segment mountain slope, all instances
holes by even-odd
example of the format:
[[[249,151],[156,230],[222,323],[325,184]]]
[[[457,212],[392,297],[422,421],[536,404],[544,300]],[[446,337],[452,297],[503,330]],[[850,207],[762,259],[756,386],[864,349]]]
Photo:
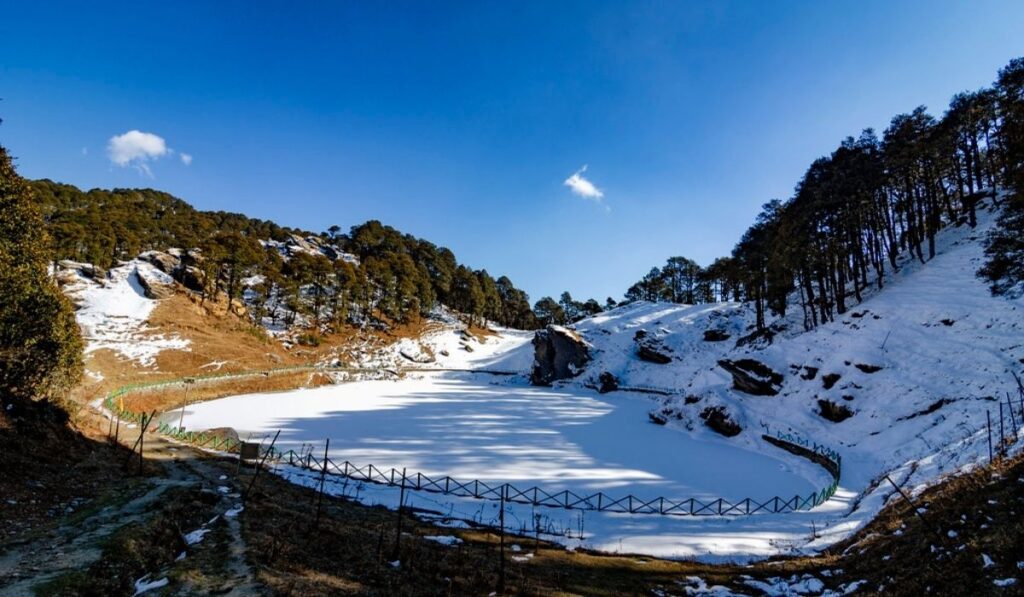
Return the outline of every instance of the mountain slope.
[[[821,510],[827,527],[807,544],[816,548],[846,537],[869,520],[895,493],[882,476],[886,474],[902,486],[917,492],[947,473],[972,467],[988,458],[987,412],[998,432],[1000,405],[1010,395],[1014,416],[1004,404],[1003,427],[1008,438],[1024,419],[1015,375],[1022,376],[1024,358],[1024,301],[994,298],[975,274],[983,258],[980,240],[993,223],[995,213],[985,209],[976,230],[963,226],[948,229],[938,237],[938,256],[923,265],[904,256],[899,273],[838,320],[805,333],[793,315],[774,322],[774,341],[754,340],[737,347],[736,340],[751,329],[754,315],[745,305],[733,303],[693,306],[638,302],[580,322],[576,328],[593,347],[594,360],[574,383],[598,385],[601,372],[614,374],[622,387],[666,393],[651,417],[694,434],[714,433],[702,424],[708,409],[721,409],[744,430],[734,440],[767,449],[761,434],[792,434],[835,450],[843,457],[842,483],[835,499]],[[719,362],[752,359],[782,376],[777,395],[758,396],[734,389],[732,376]],[[671,359],[669,364],[648,363],[637,356],[641,344]],[[705,341],[708,329],[730,335],[728,341]]]

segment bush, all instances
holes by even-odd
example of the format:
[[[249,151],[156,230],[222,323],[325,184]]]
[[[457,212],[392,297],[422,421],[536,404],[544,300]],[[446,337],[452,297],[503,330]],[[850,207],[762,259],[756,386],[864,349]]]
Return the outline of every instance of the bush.
[[[299,335],[296,340],[298,344],[305,346],[316,347],[320,346],[321,342],[320,336],[314,333],[308,333],[308,332]]]

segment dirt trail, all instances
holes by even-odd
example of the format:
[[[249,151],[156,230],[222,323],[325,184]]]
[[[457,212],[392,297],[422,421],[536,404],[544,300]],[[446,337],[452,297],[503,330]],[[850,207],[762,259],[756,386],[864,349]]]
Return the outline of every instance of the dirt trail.
[[[168,577],[178,581],[152,594],[192,594],[203,592],[230,595],[251,595],[265,592],[256,582],[245,557],[246,549],[237,515],[242,510],[240,493],[248,477],[236,477],[236,463],[170,441],[149,431],[144,440],[145,473],[138,477],[137,456],[133,456],[129,464],[114,462],[111,466],[125,468],[125,482],[77,512],[63,517],[50,526],[5,547],[0,556],[0,595],[31,595],[35,588],[69,573],[86,570],[102,558],[105,540],[131,525],[146,524],[160,509],[156,507],[172,488],[189,488],[210,497],[212,517],[204,527],[217,541],[204,540],[189,546],[184,557],[159,570],[149,571],[154,579]],[[120,443],[130,448],[138,437],[138,427],[121,424]]]

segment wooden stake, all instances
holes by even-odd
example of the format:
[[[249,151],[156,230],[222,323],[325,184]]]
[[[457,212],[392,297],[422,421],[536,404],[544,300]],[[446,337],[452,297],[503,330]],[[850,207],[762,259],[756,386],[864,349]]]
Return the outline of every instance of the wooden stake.
[[[992,432],[990,411],[986,411],[987,426],[988,446],[990,465],[994,458],[993,452],[992,437]]]
[[[324,459],[320,478],[316,516],[316,525],[318,528],[321,512],[321,507],[325,481],[327,467],[327,463],[329,447],[329,437],[325,443]]]
[[[244,501],[250,493],[255,485],[258,475],[268,457],[272,451],[281,432],[281,430],[278,430],[274,437],[271,444],[265,453],[261,461],[257,465],[252,479],[242,497]]]
[[[402,518],[406,485],[406,469],[403,467],[400,489],[400,499],[398,507],[397,516],[396,539],[392,561],[399,560],[400,554],[400,543],[402,531]]]
[[[501,494],[499,515],[500,537],[500,548],[499,577],[497,591],[499,595],[504,593],[505,585],[505,502],[507,490],[507,484],[503,484],[501,490]]]

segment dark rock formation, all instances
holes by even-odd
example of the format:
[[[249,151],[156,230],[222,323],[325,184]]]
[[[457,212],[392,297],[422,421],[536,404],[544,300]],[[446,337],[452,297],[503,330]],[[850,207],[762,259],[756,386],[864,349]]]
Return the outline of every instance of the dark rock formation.
[[[668,421],[667,416],[655,411],[651,411],[648,413],[650,421],[659,425],[666,425]]]
[[[669,364],[672,360],[672,353],[671,349],[667,347],[657,338],[648,336],[643,336],[637,343],[637,355],[642,360],[658,364]]]
[[[727,359],[719,360],[717,364],[732,375],[734,389],[753,395],[768,396],[777,395],[780,391],[784,376],[776,372],[766,365],[756,360],[747,358],[734,361]]]
[[[810,366],[803,366],[804,372],[801,376],[802,379],[807,380],[813,380],[816,376],[819,371],[819,368]]]
[[[601,394],[619,390],[619,381],[615,375],[607,371],[604,371],[599,376],[600,385],[598,390]]]
[[[203,288],[204,273],[199,268],[192,266],[187,266],[180,269],[176,272],[175,277],[181,284],[190,290],[201,292]]]
[[[881,370],[884,367],[875,365],[857,363],[855,366],[856,368],[865,373],[871,374]]]
[[[589,345],[574,331],[560,326],[549,325],[544,329],[536,332],[532,342],[535,350],[534,361],[530,379],[533,385],[549,385],[555,380],[571,378],[579,374],[591,358]]]
[[[727,437],[732,437],[739,434],[742,430],[739,424],[732,419],[725,407],[721,406],[708,407],[701,411],[700,416],[707,427],[720,434]]]
[[[822,376],[823,387],[827,390],[832,388],[839,380],[841,377],[841,375],[837,373],[831,373]]]
[[[716,329],[711,329],[709,330],[705,330],[703,334],[703,340],[709,342],[718,342],[728,340],[731,336],[730,334],[722,330]]]
[[[844,405],[827,400],[819,399],[818,402],[820,416],[832,422],[838,423],[849,418],[854,414],[851,409]]]

